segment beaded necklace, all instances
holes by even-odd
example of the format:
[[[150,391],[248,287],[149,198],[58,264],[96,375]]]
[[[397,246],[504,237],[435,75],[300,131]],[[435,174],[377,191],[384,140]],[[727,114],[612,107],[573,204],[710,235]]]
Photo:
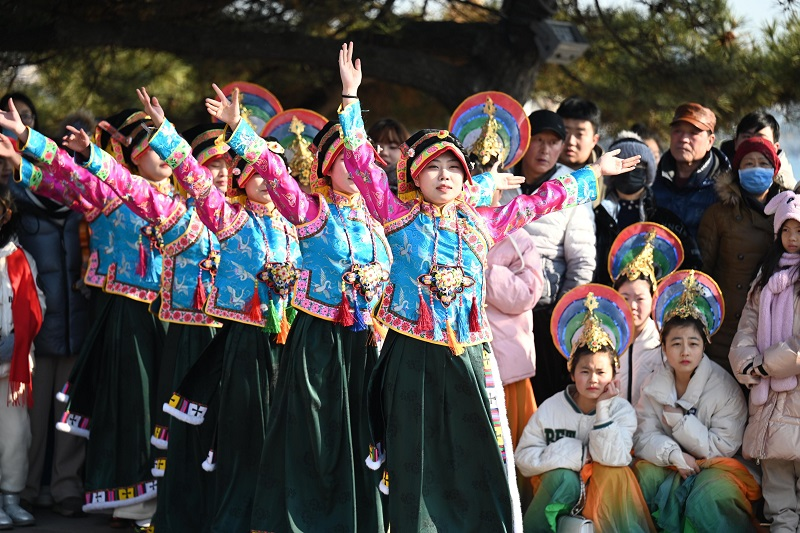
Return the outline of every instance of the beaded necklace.
[[[261,217],[255,216],[256,225],[263,238],[265,245],[264,266],[256,275],[256,292],[258,289],[257,282],[260,281],[266,284],[269,289],[283,299],[289,295],[297,278],[297,272],[291,260],[291,241],[287,231],[282,231],[285,239],[285,254],[286,260],[282,262],[275,261],[274,255],[271,254],[269,243],[266,233],[266,228]],[[270,209],[270,217],[275,208]]]
[[[372,260],[368,263],[361,263],[357,262],[354,254],[352,242],[340,207],[332,202],[346,238],[351,266],[342,276],[342,300],[340,304],[337,322],[347,326],[352,326],[353,330],[358,331],[366,328],[366,324],[363,323],[362,312],[358,305],[357,293],[361,294],[368,304],[375,297],[381,284],[389,279],[389,274],[376,259],[376,246],[375,239],[369,219],[365,217],[365,225],[371,241],[371,252]],[[351,289],[352,298],[355,305],[353,312],[354,317],[350,317],[346,291],[347,284]]]

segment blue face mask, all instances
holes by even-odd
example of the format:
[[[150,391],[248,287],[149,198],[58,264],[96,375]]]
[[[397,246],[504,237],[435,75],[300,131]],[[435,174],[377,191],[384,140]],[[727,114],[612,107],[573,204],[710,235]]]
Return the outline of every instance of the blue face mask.
[[[739,169],[739,179],[742,189],[751,194],[762,194],[767,191],[773,182],[774,169],[768,168],[756,167],[756,168]]]

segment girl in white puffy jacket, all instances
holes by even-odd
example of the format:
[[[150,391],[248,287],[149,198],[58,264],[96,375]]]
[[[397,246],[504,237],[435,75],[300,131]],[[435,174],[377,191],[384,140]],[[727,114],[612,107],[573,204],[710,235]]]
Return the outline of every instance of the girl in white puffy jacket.
[[[596,531],[654,531],[638,486],[629,468],[636,418],[632,405],[619,396],[619,381],[616,377],[618,351],[615,342],[624,351],[630,341],[630,311],[622,297],[611,288],[590,284],[570,291],[555,308],[551,327],[560,350],[569,354],[568,369],[574,383],[561,393],[550,398],[541,405],[526,426],[515,454],[517,467],[523,475],[533,477],[534,497],[524,516],[524,532],[556,531],[559,517],[568,514],[579,500],[581,489],[581,479],[591,476],[586,489],[586,505],[583,514],[594,521]],[[615,325],[623,325],[623,331],[606,332]],[[575,332],[578,321],[583,322],[571,338],[566,338],[570,332]]]
[[[747,409],[741,390],[731,375],[705,355],[704,350],[709,338],[719,327],[724,308],[718,286],[710,277],[695,271],[678,271],[661,280],[656,296],[654,318],[661,331],[661,340],[666,362],[645,380],[637,407],[638,425],[634,438],[634,451],[638,460],[633,467],[656,526],[665,531],[724,532],[755,532],[751,502],[761,497],[758,484],[742,463],[733,458],[741,446]]]
[[[729,357],[734,374],[739,382],[750,387],[749,418],[744,435],[742,455],[760,462],[762,470],[762,489],[765,501],[764,515],[771,521],[771,532],[796,532],[800,526],[800,388],[798,381],[800,370],[800,197],[788,191],[775,196],[767,205],[765,211],[774,214],[775,243],[753,285],[732,343]]]

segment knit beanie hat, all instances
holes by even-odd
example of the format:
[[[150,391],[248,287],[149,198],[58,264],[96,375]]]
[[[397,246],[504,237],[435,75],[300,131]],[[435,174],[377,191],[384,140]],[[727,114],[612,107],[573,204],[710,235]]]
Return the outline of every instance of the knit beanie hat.
[[[765,208],[765,214],[769,215],[774,214],[774,222],[773,220],[774,233],[777,235],[784,222],[789,219],[793,219],[800,222],[800,196],[791,191],[785,191],[775,196],[767,204]]]
[[[765,156],[771,163],[774,169],[773,177],[778,174],[781,166],[780,161],[773,144],[771,142],[760,137],[752,137],[743,141],[736,150],[733,160],[732,165],[733,172],[737,175],[740,167],[741,162],[744,156],[752,152],[759,152]]]
[[[633,157],[637,155],[641,156],[641,163],[646,164],[647,172],[646,186],[651,187],[655,181],[657,163],[650,148],[644,142],[640,136],[631,131],[620,131],[616,139],[609,147],[609,151],[620,149],[620,153],[616,156],[622,159]]]

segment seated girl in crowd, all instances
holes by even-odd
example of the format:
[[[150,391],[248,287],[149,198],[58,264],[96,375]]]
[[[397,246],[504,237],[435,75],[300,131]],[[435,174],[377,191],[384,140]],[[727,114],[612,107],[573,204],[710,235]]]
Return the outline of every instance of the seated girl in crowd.
[[[544,402],[527,424],[515,454],[516,464],[524,476],[533,476],[534,498],[524,517],[524,531],[529,532],[550,532],[558,530],[559,517],[568,514],[581,496],[584,480],[591,475],[586,492],[587,503],[583,513],[593,521],[598,531],[655,531],[634,476],[629,467],[637,416],[631,404],[619,395],[618,356],[626,351],[631,342],[633,320],[630,309],[622,296],[612,289],[594,283],[570,290],[556,305],[551,323],[551,330],[560,351],[568,360],[567,366],[575,384]]]
[[[614,286],[626,300],[631,308],[634,326],[634,342],[620,358],[619,376],[622,396],[635,405],[638,401],[644,379],[658,367],[662,366],[661,344],[659,334],[651,315],[654,293],[657,286],[657,281],[675,270],[683,261],[683,249],[680,239],[668,229],[655,223],[645,222],[631,225],[624,229],[613,242],[609,255],[608,270],[614,282]]]
[[[678,271],[663,279],[656,293],[654,318],[661,331],[661,340],[667,363],[659,368],[645,380],[637,407],[638,425],[634,439],[635,456],[640,460],[633,466],[643,494],[657,527],[666,531],[729,532],[754,531],[751,502],[761,497],[758,484],[742,463],[733,458],[741,446],[746,416],[746,406],[742,392],[733,377],[706,356],[703,350],[722,322],[724,303],[716,283],[707,275],[692,271]]]

